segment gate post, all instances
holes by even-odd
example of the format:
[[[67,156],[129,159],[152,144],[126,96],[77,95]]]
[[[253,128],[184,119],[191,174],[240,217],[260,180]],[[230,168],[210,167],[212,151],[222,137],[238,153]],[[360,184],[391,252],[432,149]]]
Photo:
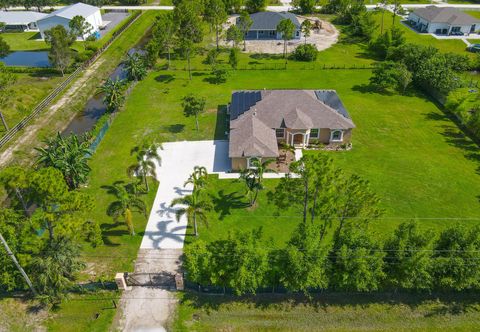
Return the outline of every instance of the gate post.
[[[132,287],[128,286],[126,282],[125,275],[125,273],[116,273],[115,280],[116,283],[119,290],[131,290]]]
[[[183,275],[181,273],[177,273],[175,276],[175,282],[177,291],[178,290],[184,290],[184,286]]]

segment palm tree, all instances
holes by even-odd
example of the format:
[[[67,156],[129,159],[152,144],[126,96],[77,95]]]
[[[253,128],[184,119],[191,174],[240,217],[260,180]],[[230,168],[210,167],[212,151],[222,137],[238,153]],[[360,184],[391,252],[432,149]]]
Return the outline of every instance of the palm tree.
[[[107,210],[107,214],[113,217],[116,221],[119,217],[123,217],[126,224],[128,228],[130,235],[135,235],[133,224],[133,220],[132,213],[136,211],[145,215],[146,211],[146,207],[145,204],[141,198],[139,198],[138,190],[136,185],[132,183],[127,185],[122,185],[124,184],[120,182],[115,184],[110,188],[109,192],[115,196],[117,200],[110,204]]]
[[[155,160],[161,166],[161,158],[158,153],[158,150],[162,148],[161,144],[153,143],[151,144],[145,144],[141,146],[136,147],[131,150],[131,154],[136,153],[136,163],[127,168],[127,173],[129,176],[136,175],[141,177],[144,182],[147,192],[149,191],[149,187],[147,177],[151,176],[156,178],[156,166],[154,162]]]
[[[147,73],[147,69],[146,64],[144,60],[140,55],[140,54],[136,52],[132,54],[128,54],[124,62],[123,61],[124,69],[127,74],[128,79],[132,81],[140,81],[145,77]]]
[[[91,170],[87,163],[88,159],[91,155],[91,151],[87,140],[80,141],[76,135],[72,134],[66,138],[57,133],[56,137],[46,140],[47,147],[43,148],[35,148],[38,153],[37,164],[40,164],[46,167],[53,167],[61,171],[64,177],[66,182],[71,190],[78,188],[80,184],[86,183],[89,174]]]
[[[193,172],[190,176],[188,180],[184,183],[184,187],[189,184],[193,184],[193,192],[197,192],[196,191],[205,187],[208,177],[208,173],[205,167],[201,166],[195,166]]]
[[[186,215],[188,222],[193,221],[194,228],[194,232],[195,236],[198,236],[197,220],[204,222],[208,227],[207,221],[207,217],[206,213],[212,209],[212,203],[207,200],[202,198],[201,193],[197,191],[183,197],[176,198],[171,202],[170,207],[173,207],[177,205],[183,205],[179,208],[175,212],[177,223],[183,215]]]
[[[301,25],[301,30],[304,36],[305,40],[304,44],[308,43],[307,42],[307,37],[309,37],[311,33],[312,25],[311,21],[308,19],[306,19]]]
[[[258,181],[256,170],[252,168],[248,168],[250,169],[243,170],[240,175],[240,179],[244,180],[244,181],[246,188],[246,194],[249,198],[249,203],[250,207],[254,206],[255,203],[257,199],[259,190],[263,189],[263,187],[259,180]]]
[[[259,183],[262,183],[265,171],[266,172],[271,172],[276,173],[276,171],[272,169],[268,168],[268,167],[271,163],[275,161],[274,159],[267,159],[263,160],[257,159],[252,159],[251,162],[253,172]]]
[[[97,93],[103,93],[104,97],[103,101],[106,105],[107,111],[112,112],[116,110],[123,105],[125,98],[124,94],[126,85],[124,80],[118,79],[113,80],[109,78],[105,82],[102,86],[98,87]]]

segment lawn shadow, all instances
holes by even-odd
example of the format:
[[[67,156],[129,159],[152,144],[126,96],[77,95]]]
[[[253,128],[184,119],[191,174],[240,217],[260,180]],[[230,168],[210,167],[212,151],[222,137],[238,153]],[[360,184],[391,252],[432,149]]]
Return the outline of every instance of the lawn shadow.
[[[217,195],[210,194],[214,207],[215,212],[219,213],[219,220],[223,220],[226,216],[231,215],[231,209],[241,209],[245,208],[249,206],[249,204],[243,201],[244,195],[237,192],[234,192],[226,194],[224,190],[220,190]]]
[[[216,116],[216,120],[214,134],[214,139],[217,140],[223,140],[227,138],[228,123],[227,110],[227,105],[218,105],[217,108]]]
[[[266,60],[264,59],[273,60],[278,60],[283,58],[283,55],[281,54],[276,54],[258,53],[253,53],[255,54],[251,54],[249,57],[256,60]]]
[[[122,224],[124,224],[117,221],[112,222],[114,223],[110,223],[106,222],[101,224],[100,226],[102,237],[103,243],[107,246],[120,246],[120,244],[112,241],[112,237],[117,237],[125,235],[128,235],[129,233],[126,229],[122,230],[123,229],[118,229],[116,228]]]
[[[355,85],[352,87],[352,91],[356,91],[364,94],[368,93],[370,94],[375,93],[381,95],[390,96],[394,95],[394,93],[390,91],[386,90],[380,90],[370,84],[361,84],[359,85]]]
[[[172,125],[164,126],[163,125],[162,130],[168,131],[169,133],[176,134],[183,132],[185,128],[185,124],[174,124]]]
[[[170,74],[167,74],[163,75],[159,75],[155,77],[155,80],[158,82],[166,83],[167,84],[175,80],[175,76]]]
[[[462,150],[466,159],[477,162],[477,174],[480,174],[480,151],[479,144],[472,135],[469,135],[468,129],[458,122],[458,120],[448,114],[435,112],[426,113],[426,120],[439,121],[444,123],[438,126],[443,130],[440,133],[448,144],[452,145]]]
[[[427,317],[463,314],[477,307],[480,301],[474,293],[411,293],[405,292],[387,293],[373,292],[369,293],[347,292],[335,292],[325,291],[318,293],[310,293],[308,297],[302,293],[267,293],[268,289],[264,289],[262,293],[241,296],[201,293],[193,291],[187,291],[182,301],[188,301],[194,308],[208,311],[217,310],[224,304],[240,302],[262,310],[272,309],[276,310],[288,304],[288,310],[297,305],[310,305],[317,311],[325,312],[333,306],[348,309],[353,307],[364,308],[377,304],[407,306],[413,310],[422,306],[422,316]],[[433,302],[437,306],[431,306]]]
[[[29,40],[39,40],[41,39],[41,35],[39,31],[38,33],[35,34],[28,39]]]

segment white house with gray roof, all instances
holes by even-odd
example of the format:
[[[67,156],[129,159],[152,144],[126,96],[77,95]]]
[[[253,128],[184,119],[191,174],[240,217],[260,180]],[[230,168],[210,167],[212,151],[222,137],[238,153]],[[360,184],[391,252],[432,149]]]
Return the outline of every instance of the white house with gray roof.
[[[246,40],[263,39],[282,39],[282,34],[277,32],[277,27],[280,22],[284,19],[288,19],[292,21],[296,28],[292,38],[297,39],[301,39],[301,25],[298,20],[296,16],[292,13],[288,12],[265,12],[260,12],[249,15],[252,20],[252,24],[249,30],[246,34]],[[239,17],[236,21],[237,27],[239,24]]]
[[[31,11],[0,11],[0,22],[5,23],[5,31],[38,31],[37,21],[47,16],[47,14]]]
[[[234,92],[228,108],[230,119],[229,148],[229,156],[232,162],[232,170],[239,170],[249,168],[251,159],[274,158],[279,157],[278,143],[283,143],[302,148],[314,141],[326,144],[338,145],[350,142],[352,129],[356,127],[343,105],[335,90],[249,90]]]
[[[424,33],[430,33],[440,35],[468,35],[475,32],[480,28],[480,20],[465,13],[455,8],[447,7],[428,6],[424,8],[419,8],[409,14],[408,20],[413,27],[418,31]]]
[[[92,26],[92,30],[83,36],[84,39],[97,32],[103,24],[100,8],[82,3],[77,3],[57,10],[36,21],[43,39],[45,38],[45,32],[58,25],[63,25],[68,31],[69,27],[69,22],[76,16],[82,16]]]

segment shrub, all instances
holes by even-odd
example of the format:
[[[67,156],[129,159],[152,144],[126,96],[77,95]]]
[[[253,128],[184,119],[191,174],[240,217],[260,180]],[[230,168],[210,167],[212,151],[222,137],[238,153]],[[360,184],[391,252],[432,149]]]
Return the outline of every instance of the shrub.
[[[311,44],[304,44],[299,46],[294,50],[293,54],[293,58],[298,61],[315,61],[317,57],[318,53],[318,51],[315,45]]]

